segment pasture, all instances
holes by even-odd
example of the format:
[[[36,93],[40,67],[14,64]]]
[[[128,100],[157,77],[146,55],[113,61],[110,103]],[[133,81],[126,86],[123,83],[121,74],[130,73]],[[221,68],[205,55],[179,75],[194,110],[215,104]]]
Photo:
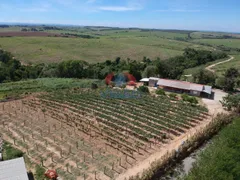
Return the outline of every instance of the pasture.
[[[240,69],[240,55],[234,55],[235,59],[234,59],[231,61],[221,64],[218,65],[212,68],[215,70],[216,74],[221,76],[222,75],[226,72],[227,69],[232,68]]]
[[[89,35],[100,38],[98,39],[77,38],[55,37],[4,37],[0,38],[0,47],[12,53],[18,59],[25,63],[45,63],[58,62],[66,60],[83,60],[92,63],[102,62],[108,60],[113,60],[117,57],[121,57],[123,59],[142,60],[144,56],[154,60],[158,57],[162,60],[182,54],[184,49],[188,47],[207,50],[210,47],[207,47],[182,41],[174,40],[177,38],[186,38],[187,34],[181,33],[165,32],[157,31],[143,32],[139,30],[131,30],[127,31],[119,30],[92,31],[92,30],[81,29],[77,31],[50,30],[45,32],[57,34],[66,33],[73,33],[81,35]]]
[[[168,143],[173,143],[175,139],[188,131],[188,130],[197,126],[204,120],[209,117],[208,112],[205,107],[197,106],[192,106],[180,101],[175,101],[165,96],[154,97],[146,95],[142,95],[137,98],[127,99],[113,99],[101,95],[107,90],[105,89],[94,90],[73,88],[69,90],[60,90],[47,93],[34,94],[18,100],[0,103],[0,115],[1,117],[0,128],[4,135],[4,139],[8,141],[27,155],[35,164],[40,164],[45,168],[55,168],[63,179],[71,180],[80,179],[114,179],[137,163],[145,159]],[[122,93],[122,90],[115,90],[116,93]]]
[[[215,46],[221,46],[221,45],[232,48],[239,48],[240,46],[240,39],[197,39],[193,40],[193,42],[204,43],[209,44]]]

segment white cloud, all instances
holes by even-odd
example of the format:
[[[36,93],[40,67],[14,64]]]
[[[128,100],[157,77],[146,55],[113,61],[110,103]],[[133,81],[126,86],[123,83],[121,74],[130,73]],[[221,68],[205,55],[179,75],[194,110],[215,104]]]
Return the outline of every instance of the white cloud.
[[[156,10],[156,12],[201,12],[201,10],[193,9],[163,9],[159,10]]]
[[[138,8],[133,7],[121,6],[104,6],[96,8],[99,10],[108,11],[114,11],[118,12],[125,11],[130,11],[141,10]]]

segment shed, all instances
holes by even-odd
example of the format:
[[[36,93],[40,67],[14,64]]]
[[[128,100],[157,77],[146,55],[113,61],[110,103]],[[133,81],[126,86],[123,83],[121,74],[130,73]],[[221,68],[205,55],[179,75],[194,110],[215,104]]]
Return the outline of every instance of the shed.
[[[16,159],[4,161],[0,162],[0,180],[29,180],[28,178],[27,171],[25,165],[24,159],[21,157]]]

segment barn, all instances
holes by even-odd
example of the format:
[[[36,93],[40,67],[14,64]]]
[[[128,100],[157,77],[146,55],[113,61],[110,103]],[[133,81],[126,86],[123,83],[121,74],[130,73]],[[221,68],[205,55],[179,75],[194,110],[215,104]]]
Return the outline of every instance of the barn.
[[[166,91],[178,93],[184,93],[195,96],[204,97],[210,98],[212,95],[212,88],[211,86],[193,83],[188,82],[184,81],[174,80],[158,78],[152,78],[154,77],[149,78],[145,78],[139,81],[142,82],[150,87],[156,87],[164,89]]]
[[[175,80],[163,79],[159,79],[157,83],[157,85],[158,87],[163,89],[167,91],[179,93],[185,93],[190,95],[206,97],[210,97],[212,94],[212,88],[211,86],[198,84],[188,82],[184,81]]]

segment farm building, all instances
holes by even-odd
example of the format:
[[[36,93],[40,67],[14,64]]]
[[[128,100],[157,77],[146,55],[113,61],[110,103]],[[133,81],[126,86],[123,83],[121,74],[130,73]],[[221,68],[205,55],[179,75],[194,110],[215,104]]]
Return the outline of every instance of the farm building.
[[[161,88],[167,91],[178,93],[185,93],[190,95],[207,97],[210,98],[212,94],[212,87],[210,86],[198,84],[188,82],[184,81],[174,80],[158,78],[149,78],[148,85],[151,87],[156,87]],[[144,82],[145,83],[147,82],[147,78],[140,80],[140,82]],[[157,81],[156,83],[156,79],[158,79]]]
[[[151,77],[149,78],[144,78],[139,81],[145,83],[143,84],[151,87],[157,87],[157,83],[159,79],[160,78]]]
[[[5,161],[0,162],[0,179],[2,180],[6,179],[7,180],[28,180],[27,169],[26,171],[25,163],[23,158],[18,158],[16,159]]]

